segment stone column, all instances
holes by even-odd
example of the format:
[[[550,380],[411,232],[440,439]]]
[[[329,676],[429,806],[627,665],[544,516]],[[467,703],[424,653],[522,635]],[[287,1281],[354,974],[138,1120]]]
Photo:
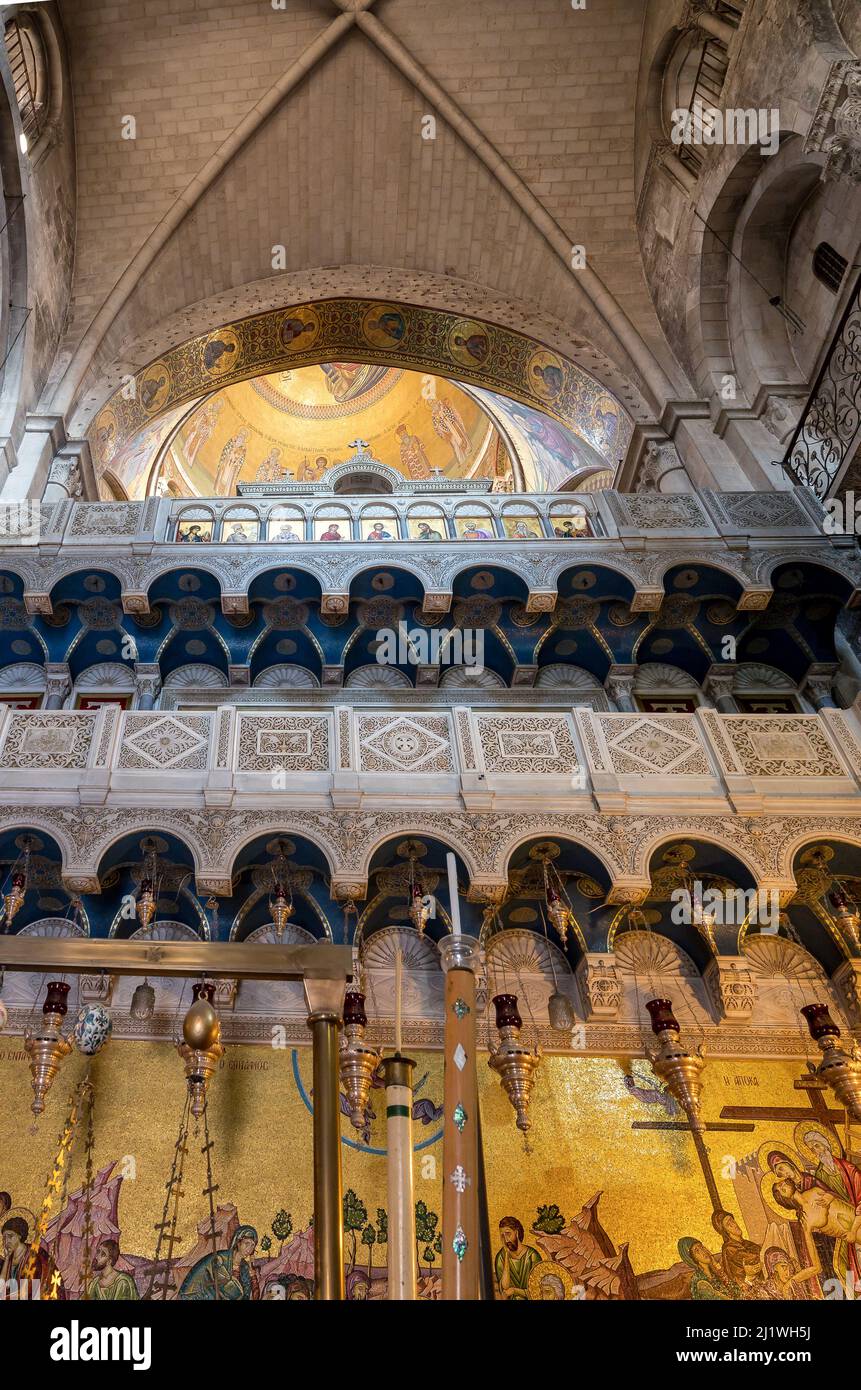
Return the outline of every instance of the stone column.
[[[833,682],[839,667],[833,663],[815,663],[808,669],[802,689],[803,693],[817,711],[828,708],[836,708],[836,703],[833,698],[832,691]]]
[[[161,673],[157,664],[135,663],[135,678],[137,699],[136,708],[143,711],[153,709],[161,688]]]
[[[711,666],[705,678],[703,687],[706,693],[712,700],[717,711],[726,714],[736,714],[740,711],[732,692],[736,670],[736,665],[732,663]]]
[[[47,663],[46,668],[46,690],[43,708],[50,710],[58,710],[63,708],[72,688],[72,681],[69,666],[65,663]]]
[[[736,28],[714,14],[710,8],[707,0],[688,0],[688,7],[687,20],[707,34],[715,38],[727,49],[737,32]]]
[[[448,935],[439,945],[445,977],[443,1207],[442,1299],[446,1301],[478,1300],[480,1293],[478,1198],[478,1099],[476,1053],[476,974],[479,963],[478,941],[461,935]]]
[[[610,667],[605,682],[605,688],[617,711],[624,712],[636,712],[633,694],[634,681],[638,669],[636,664],[615,664]]]

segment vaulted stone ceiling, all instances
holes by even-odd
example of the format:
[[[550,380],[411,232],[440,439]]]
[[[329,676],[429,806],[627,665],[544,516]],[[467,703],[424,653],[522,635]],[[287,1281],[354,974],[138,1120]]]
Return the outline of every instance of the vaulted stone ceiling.
[[[151,0],[144,6],[118,6],[111,0],[61,0],[72,71],[78,161],[77,270],[65,338],[47,397],[65,409],[89,387],[85,410],[96,400],[99,373],[142,361],[212,323],[313,294],[376,293],[475,313],[534,333],[568,352],[618,391],[623,377],[639,405],[689,393],[660,331],[642,272],[635,226],[634,119],[643,10],[642,0],[611,0],[576,11],[564,0],[432,0],[292,0],[283,11],[262,0]],[[571,270],[569,246],[585,247],[587,270]],[[273,275],[272,248],[285,247],[285,270]],[[436,116],[436,139],[422,139],[423,118]],[[134,116],[136,139],[122,139],[122,121]]]

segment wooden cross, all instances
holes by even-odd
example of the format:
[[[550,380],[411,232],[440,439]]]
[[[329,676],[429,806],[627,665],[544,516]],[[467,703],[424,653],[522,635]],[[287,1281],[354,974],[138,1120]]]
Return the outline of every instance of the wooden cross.
[[[704,1124],[700,1127],[694,1128],[688,1118],[680,1121],[634,1121],[631,1129],[641,1130],[687,1131],[691,1133],[713,1209],[716,1212],[724,1210],[724,1205],[720,1198],[711,1165],[710,1158],[703,1136],[702,1130],[731,1132],[735,1133],[752,1132],[755,1128],[753,1123],[734,1124],[718,1121]],[[722,1116],[727,1112],[723,1110]]]
[[[827,1085],[818,1078],[811,1075],[794,1081],[794,1089],[807,1092],[808,1105],[804,1107],[756,1106],[724,1106],[721,1111],[721,1117],[736,1119],[747,1117],[754,1120],[772,1120],[793,1121],[816,1120],[832,1129],[839,1141],[837,1125],[845,1120],[845,1110],[830,1109],[823,1093]]]

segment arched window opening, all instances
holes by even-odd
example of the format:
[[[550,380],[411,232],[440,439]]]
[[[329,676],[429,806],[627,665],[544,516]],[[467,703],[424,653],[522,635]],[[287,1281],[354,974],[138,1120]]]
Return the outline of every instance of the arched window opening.
[[[47,55],[40,31],[38,18],[26,15],[21,18],[11,18],[5,25],[5,42],[24,136],[28,147],[34,144],[43,129],[49,105],[48,85],[49,81]]]
[[[827,242],[821,242],[814,251],[813,264],[813,273],[832,293],[837,294],[840,288],[848,263],[846,259]]]

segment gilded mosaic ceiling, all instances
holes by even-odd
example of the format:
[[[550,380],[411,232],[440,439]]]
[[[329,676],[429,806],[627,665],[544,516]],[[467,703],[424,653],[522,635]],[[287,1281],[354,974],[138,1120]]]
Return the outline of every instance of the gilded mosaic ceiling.
[[[436,469],[449,478],[500,478],[510,476],[511,464],[497,430],[482,406],[453,383],[435,377],[379,365],[334,362],[270,374],[225,388],[206,399],[184,422],[166,452],[159,483],[175,495],[233,496],[239,483],[313,482],[355,453],[354,441],[363,440],[373,457],[413,480],[427,480]],[[139,474],[128,479],[129,490],[140,496],[145,479]]]
[[[153,463],[178,422],[196,405],[219,415],[203,444],[191,431],[192,460],[182,458],[183,441],[193,425],[207,433],[203,414],[184,421],[176,451],[174,489],[181,495],[219,495],[223,481],[250,481],[262,465],[315,470],[318,460],[348,458],[350,441],[361,435],[373,445],[372,453],[411,477],[421,477],[426,463],[451,476],[479,476],[493,447],[486,416],[497,420],[507,438],[523,430],[524,419],[540,422],[532,432],[538,445],[515,446],[525,456],[518,486],[538,490],[559,486],[559,467],[547,469],[548,450],[572,454],[567,472],[618,464],[632,433],[632,421],[618,401],[575,364],[527,337],[493,325],[415,306],[342,299],[260,314],[183,344],[141,370],[110,398],[95,420],[89,437],[104,496],[143,496],[154,487]],[[212,459],[244,430],[249,432],[233,449],[245,450],[244,458]],[[499,402],[520,403],[518,420]],[[472,393],[484,386],[481,411]],[[584,443],[584,452],[573,447],[574,438]],[[440,403],[432,414],[433,390]],[[530,477],[530,461],[541,463]]]

